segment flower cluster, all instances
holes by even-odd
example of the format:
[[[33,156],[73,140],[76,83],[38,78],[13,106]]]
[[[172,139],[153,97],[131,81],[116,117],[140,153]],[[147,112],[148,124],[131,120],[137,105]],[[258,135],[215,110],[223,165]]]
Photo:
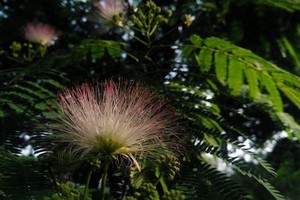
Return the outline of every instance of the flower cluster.
[[[123,26],[123,14],[124,14],[126,10],[126,6],[124,0],[102,0],[100,1],[94,1],[94,3],[93,4],[96,10],[95,13],[99,16],[104,20],[109,23],[111,23],[118,26]]]
[[[195,16],[193,16],[189,14],[185,14],[184,17],[184,23],[187,27],[191,26],[194,20],[195,20]]]
[[[56,39],[58,38],[59,34],[53,27],[47,24],[37,23],[28,23],[25,27],[25,37],[28,41],[41,44],[42,45],[47,46],[53,44]]]
[[[61,131],[65,142],[69,143],[72,150],[83,155],[90,154],[95,154],[99,156],[114,157],[117,155],[122,155],[139,167],[136,160],[136,156],[149,153],[170,145],[170,138],[176,134],[174,128],[175,117],[173,111],[169,109],[165,102],[158,97],[156,93],[141,85],[122,81],[116,82],[110,80],[102,84],[97,84],[93,85],[85,84],[65,91],[59,94],[60,101],[59,102],[60,109],[62,113],[58,115],[58,119],[64,126],[58,131]]]

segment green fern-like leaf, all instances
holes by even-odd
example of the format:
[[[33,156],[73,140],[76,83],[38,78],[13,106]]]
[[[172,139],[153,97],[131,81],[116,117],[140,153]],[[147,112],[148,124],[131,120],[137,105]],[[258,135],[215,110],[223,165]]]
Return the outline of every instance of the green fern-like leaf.
[[[170,90],[178,95],[179,92],[183,98],[178,100],[184,115],[188,119],[193,123],[188,128],[193,131],[193,135],[196,139],[194,152],[203,152],[219,158],[241,174],[255,180],[260,184],[264,182],[263,186],[270,192],[271,196],[280,199],[279,192],[266,181],[265,174],[269,174],[273,176],[277,175],[271,165],[262,158],[252,152],[241,143],[229,137],[226,132],[231,133],[248,139],[247,135],[230,124],[229,126],[220,115],[220,110],[218,109],[214,110],[212,101],[211,104],[199,103],[205,99],[204,91],[199,88],[171,82],[168,86]],[[252,168],[242,157],[229,157],[227,152],[220,147],[224,144],[230,144],[235,149],[243,152],[257,162],[256,168]],[[194,108],[196,104],[198,108]],[[201,187],[206,188],[202,185]],[[184,99],[189,99],[185,101]]]
[[[300,108],[300,77],[299,77],[284,70],[256,55],[250,51],[236,46],[219,38],[213,37],[203,39],[195,34],[190,37],[192,44],[188,44],[183,47],[183,52],[182,57],[186,62],[190,63],[192,53],[195,57],[195,60],[201,72],[204,76],[209,77],[210,85],[212,89],[217,86],[214,82],[219,83],[219,87],[223,87],[228,88],[231,95],[236,96],[240,96],[246,93],[248,98],[259,103],[266,103],[276,111],[274,112],[283,112],[283,96],[287,97],[294,105]],[[214,90],[217,92],[224,89],[219,88]]]
[[[225,86],[227,78],[228,70],[226,66],[228,65],[227,62],[227,56],[221,53],[217,52],[215,54],[215,72],[218,80]]]
[[[79,47],[76,52],[81,55],[84,56],[90,53],[93,59],[98,59],[102,58],[105,54],[107,52],[109,56],[114,57],[118,57],[124,50],[125,43],[115,42],[117,41],[103,40],[84,40]]]
[[[39,199],[45,194],[53,192],[53,190],[51,187],[52,184],[47,175],[47,171],[42,170],[42,167],[38,161],[32,157],[19,157],[14,155],[8,151],[1,147],[0,150],[0,168],[3,175],[2,185],[0,187],[5,193],[8,199],[27,199],[34,198]]]
[[[260,57],[248,50],[236,46],[228,42],[218,38],[212,37],[205,39],[203,39],[196,35],[194,35],[190,38],[193,45],[188,45],[183,49],[185,58],[189,58],[188,53],[195,52],[195,58],[202,72],[213,73],[209,70],[213,67],[217,80],[223,85],[228,86],[233,95],[239,95],[243,85],[249,85],[249,97],[253,99],[257,99],[259,93],[267,95],[276,110],[281,112],[283,110],[282,99],[279,91],[285,93],[294,94],[292,95],[285,95],[297,106],[299,106],[298,98],[298,91],[300,91],[300,78],[283,70]]]
[[[250,168],[248,164],[243,161],[242,159],[235,157],[229,157],[221,151],[214,147],[205,145],[205,143],[204,143],[198,147],[205,152],[219,157],[228,164],[230,165],[236,170],[242,174],[254,179],[255,180],[263,186],[264,186],[267,191],[276,199],[281,200],[285,199],[284,198],[280,193],[280,192],[275,189],[267,180],[267,179],[262,177],[260,173]],[[274,175],[276,175],[276,174],[272,168],[266,162],[261,159],[259,159],[260,164],[270,172]]]
[[[300,3],[298,1],[292,0],[257,0],[256,3],[262,4],[270,6],[279,8],[285,10],[289,12],[294,12],[300,10]]]
[[[49,107],[46,106],[48,101],[56,97],[56,90],[63,88],[62,84],[57,80],[47,78],[33,81],[28,78],[23,77],[23,79],[13,83],[7,87],[0,88],[0,108],[4,115],[6,115],[11,112],[14,113],[22,114],[26,116],[41,115],[41,114],[49,112]]]
[[[197,158],[192,157],[188,162],[183,162],[183,168],[181,172],[184,175],[178,187],[182,190],[184,195],[189,199],[205,200],[212,199],[224,199],[229,200],[248,199],[248,195],[246,191],[239,185],[233,181],[228,177],[224,174],[220,172],[216,169],[200,160]]]
[[[231,59],[229,60],[228,71],[228,85],[231,90],[232,90],[232,94],[237,95],[238,95],[242,86],[244,81],[243,80],[243,75],[244,63],[243,63],[236,59]]]
[[[212,63],[212,55],[209,50],[208,52],[206,49],[202,49],[199,54],[196,58],[197,61],[201,67],[201,71],[206,72],[210,70]]]
[[[245,70],[244,70],[248,85],[249,85],[249,90],[250,96],[251,96],[255,99],[256,99],[258,94],[259,94],[260,90],[259,89],[259,79],[254,69],[250,68],[245,68]]]
[[[279,111],[283,111],[283,105],[282,100],[280,96],[280,94],[273,79],[267,74],[262,74],[261,79],[260,79],[262,84],[266,89],[268,91],[271,102],[273,102],[275,109]]]
[[[265,187],[273,196],[276,200],[285,200],[285,197],[281,195],[279,191],[278,191],[265,179],[260,178],[256,177],[254,177],[257,181]]]

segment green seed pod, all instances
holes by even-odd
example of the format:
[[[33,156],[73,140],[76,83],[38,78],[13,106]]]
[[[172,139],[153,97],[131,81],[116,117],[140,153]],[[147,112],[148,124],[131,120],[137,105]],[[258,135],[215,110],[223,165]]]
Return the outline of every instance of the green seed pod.
[[[176,174],[176,173],[180,171],[180,164],[177,159],[176,156],[172,155],[163,155],[158,158],[160,159],[157,159],[157,163],[158,165],[165,177],[171,180],[173,180]]]
[[[134,15],[132,17],[134,23],[141,29],[145,28],[144,27],[142,23],[139,18]]]
[[[181,191],[175,190],[170,190],[170,191],[165,193],[161,199],[164,200],[184,200],[185,198],[183,194],[182,195]]]
[[[146,6],[150,8],[151,9],[156,9],[157,5],[152,1],[150,0],[146,2]]]
[[[167,16],[170,17],[174,14],[173,13],[172,10],[168,10],[167,12]]]
[[[132,196],[128,196],[124,199],[127,200],[138,200],[138,199]]]
[[[155,186],[151,183],[143,183],[139,189],[139,190],[141,193],[141,199],[148,200],[152,200],[159,199],[159,195]]]
[[[161,8],[160,7],[156,7],[155,11],[158,13],[162,12],[161,11]]]

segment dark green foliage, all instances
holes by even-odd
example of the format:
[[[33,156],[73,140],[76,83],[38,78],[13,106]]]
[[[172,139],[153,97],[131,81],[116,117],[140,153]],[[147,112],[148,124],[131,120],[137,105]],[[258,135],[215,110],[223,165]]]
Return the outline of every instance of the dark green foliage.
[[[211,167],[207,164],[202,163],[198,158],[191,158],[191,160],[184,163],[184,168],[183,166],[182,172],[183,176],[178,187],[182,190],[187,199],[244,199],[248,199],[249,194],[240,186],[234,182],[228,177],[217,170]]]
[[[228,124],[224,123],[223,119],[219,117],[220,111],[217,106],[212,102],[210,108],[200,101],[204,101],[204,92],[199,89],[188,86],[170,83],[169,86],[172,92],[182,93],[182,98],[178,100],[183,107],[184,113],[187,119],[192,120],[192,126],[190,126],[194,140],[194,144],[190,144],[191,151],[194,151],[200,153],[200,152],[220,158],[234,169],[242,174],[254,179],[264,186],[276,199],[284,199],[273,186],[271,186],[265,178],[263,178],[261,171],[264,170],[271,175],[276,176],[276,174],[270,164],[269,164],[264,160],[250,151],[241,143],[230,138],[225,132],[237,134],[241,137],[245,137],[246,133],[230,128],[228,130]],[[259,170],[254,169],[242,159],[237,157],[229,157],[227,150],[221,147],[225,144],[230,144],[234,148],[242,151],[246,154],[252,157],[253,160],[257,161],[262,169]],[[199,171],[203,171],[201,165],[198,167],[194,165],[192,169]],[[234,191],[237,196],[231,194],[228,196],[233,196],[233,199],[242,194],[239,194],[239,190]],[[230,198],[221,193],[221,196],[215,198]],[[202,159],[210,164],[209,160],[205,160],[205,155]],[[182,92],[182,88],[186,88],[186,92]],[[182,174],[188,174],[185,170]],[[195,175],[195,178],[201,175]],[[208,190],[206,193],[211,194]],[[206,100],[206,103],[210,101]],[[195,145],[195,147],[191,147],[191,146]],[[200,192],[196,194],[200,195]],[[187,99],[186,101],[182,100]],[[202,189],[200,184],[200,188]]]
[[[114,42],[116,41],[102,40],[85,40],[87,41],[83,41],[78,50],[75,49],[79,48],[76,46],[74,47],[76,52],[77,53],[82,57],[84,57],[90,54],[93,60],[94,59],[100,59],[105,55],[103,54],[107,53],[112,57],[119,57],[121,53],[124,53],[121,47],[122,45],[124,48],[125,44],[126,43]]]
[[[50,194],[54,191],[52,187],[52,183],[48,177],[48,173],[42,164],[38,162],[36,158],[23,156],[19,157],[15,156],[10,152],[1,147],[0,161],[1,177],[1,183],[0,187],[4,192],[4,196],[8,199],[32,199],[29,197],[34,196],[41,198],[46,194]]]
[[[51,90],[54,88],[57,90],[62,88],[62,85],[58,81],[51,79],[46,79],[36,80],[32,79],[34,80],[29,80],[15,81],[2,89],[0,100],[2,117],[6,116],[9,112],[23,115],[32,117],[38,113],[44,116],[49,115],[49,107],[47,107],[47,104],[51,103],[50,100],[53,100],[56,96],[55,92]]]
[[[278,7],[287,11],[292,12],[299,10],[300,10],[300,3],[296,1],[292,0],[258,0],[257,3],[265,4],[268,5],[276,7]]]
[[[83,196],[84,188],[75,188],[74,184],[70,182],[66,182],[68,183],[63,183],[58,185],[58,193],[53,195],[50,197],[44,197],[43,200],[79,200],[83,198]],[[91,198],[89,197],[86,199],[91,200]]]

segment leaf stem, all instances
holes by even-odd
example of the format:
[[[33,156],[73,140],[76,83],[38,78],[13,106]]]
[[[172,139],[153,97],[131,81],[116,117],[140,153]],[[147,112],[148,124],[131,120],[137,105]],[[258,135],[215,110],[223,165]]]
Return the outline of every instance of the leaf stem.
[[[92,172],[92,170],[91,170],[88,175],[87,181],[85,187],[84,193],[84,197],[83,200],[86,200],[88,195],[89,186]]]
[[[101,192],[100,190],[101,198],[99,199],[104,200],[105,198],[105,189],[107,180],[108,164],[108,159],[105,159],[104,164],[102,179],[101,184]]]

